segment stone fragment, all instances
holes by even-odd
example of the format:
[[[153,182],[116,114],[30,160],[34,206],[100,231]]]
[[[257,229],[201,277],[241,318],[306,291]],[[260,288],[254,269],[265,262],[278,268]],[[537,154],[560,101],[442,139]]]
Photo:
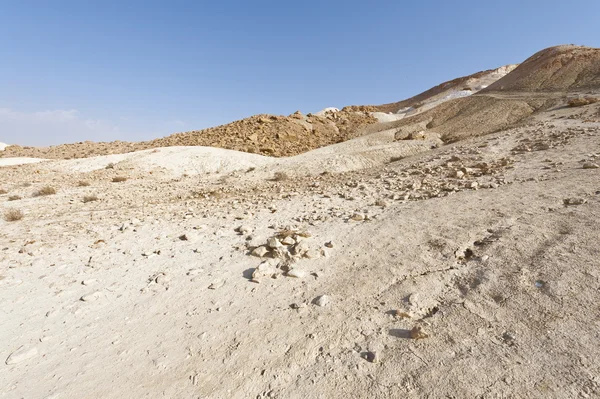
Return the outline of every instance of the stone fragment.
[[[82,296],[80,299],[81,301],[86,302],[90,302],[95,301],[101,297],[101,292],[97,291],[90,293]]]
[[[29,348],[25,346],[22,346],[9,355],[5,362],[6,365],[16,364],[32,358],[38,356],[38,351],[36,347]]]
[[[260,257],[264,257],[269,251],[268,250],[265,246],[259,246],[253,250],[251,254],[254,256]]]
[[[568,198],[563,200],[564,205],[570,206],[577,205],[581,205],[587,202],[585,199],[577,197],[571,197],[573,198]]]
[[[600,168],[600,165],[591,162],[587,162],[583,164],[583,169],[596,169]]]
[[[287,274],[288,277],[292,277],[301,279],[306,277],[308,273],[306,271],[299,269],[295,268],[288,271]]]
[[[366,360],[372,363],[379,363],[381,360],[381,356],[379,352],[375,351],[368,351],[365,356]]]
[[[267,246],[271,248],[272,249],[274,249],[282,247],[282,243],[276,237],[272,237],[267,240]]]
[[[325,307],[329,305],[331,301],[330,297],[327,295],[322,295],[316,298],[314,303],[318,306],[323,307]]]
[[[417,325],[411,329],[410,334],[411,338],[416,340],[420,339],[424,339],[429,337],[429,334],[426,333],[421,326]]]

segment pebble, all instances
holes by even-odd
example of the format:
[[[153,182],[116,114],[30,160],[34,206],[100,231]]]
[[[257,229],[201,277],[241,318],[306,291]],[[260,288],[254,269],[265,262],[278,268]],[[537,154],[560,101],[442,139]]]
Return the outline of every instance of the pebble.
[[[422,327],[417,325],[411,329],[410,334],[411,338],[416,340],[420,339],[424,339],[429,337],[429,334],[428,334],[424,331]]]
[[[281,241],[282,244],[287,245],[295,245],[296,243],[296,241],[290,236],[286,237]]]
[[[253,229],[249,226],[245,225],[240,225],[235,231],[239,233],[240,235],[244,235],[252,233]]]
[[[333,248],[334,246],[333,242],[330,241],[325,243],[325,247],[329,248]]]
[[[215,290],[222,287],[225,283],[225,281],[223,280],[218,280],[211,283],[208,288],[214,290]]]
[[[581,205],[587,202],[585,199],[576,197],[571,197],[573,198],[568,198],[563,200],[564,205]]]
[[[279,248],[283,246],[281,242],[275,237],[272,237],[267,240],[267,246],[273,249]]]
[[[269,251],[268,250],[265,246],[259,246],[253,250],[251,254],[254,256],[260,257],[264,257]]]
[[[38,355],[38,351],[36,347],[29,348],[22,346],[16,350],[16,351],[9,355],[5,362],[6,365],[9,365],[19,363],[37,356]]]
[[[101,297],[101,292],[99,291],[95,291],[95,292],[88,294],[84,295],[79,299],[82,301],[86,302],[90,302],[95,301]]]
[[[325,307],[329,305],[331,301],[330,297],[327,295],[323,295],[316,298],[315,303],[316,305],[321,307]]]
[[[587,162],[583,164],[583,169],[596,169],[600,168],[600,166],[597,164],[591,162]]]
[[[292,269],[286,273],[288,277],[300,278],[300,279],[304,278],[309,274],[305,271],[300,269]]]
[[[356,221],[363,221],[365,218],[364,214],[356,213],[352,215],[350,219]]]
[[[379,363],[381,360],[381,354],[380,356],[379,352],[373,351],[368,351],[365,357],[366,359],[366,360],[372,363]]]

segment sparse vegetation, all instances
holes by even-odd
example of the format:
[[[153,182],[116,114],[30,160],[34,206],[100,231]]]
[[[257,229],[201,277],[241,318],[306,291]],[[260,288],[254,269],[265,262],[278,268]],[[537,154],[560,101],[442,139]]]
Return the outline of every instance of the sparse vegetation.
[[[119,182],[123,182],[127,180],[127,178],[122,176],[115,176],[117,177],[113,177],[112,182],[118,183]]]
[[[272,180],[275,181],[284,181],[289,179],[289,176],[284,172],[276,172]]]
[[[5,212],[4,217],[4,218],[7,222],[11,222],[21,220],[24,216],[23,212],[19,210],[15,209],[10,209]]]
[[[8,201],[12,201],[21,200],[22,198],[21,196],[17,195],[12,195],[8,197]]]
[[[33,195],[35,197],[53,195],[57,193],[55,192],[57,192],[55,188],[50,186],[45,186],[40,189],[41,190],[36,191]]]
[[[578,107],[588,105],[600,101],[600,97],[582,97],[578,98],[573,98],[567,101],[569,102],[567,103],[569,107]]]
[[[85,203],[92,202],[100,200],[99,199],[96,195],[92,194],[93,195],[87,195],[83,197],[83,202]]]
[[[0,188],[0,195],[7,194],[8,192],[7,190],[3,189]]]
[[[90,182],[88,181],[81,180],[78,182],[78,186],[81,187],[86,187],[90,186]]]

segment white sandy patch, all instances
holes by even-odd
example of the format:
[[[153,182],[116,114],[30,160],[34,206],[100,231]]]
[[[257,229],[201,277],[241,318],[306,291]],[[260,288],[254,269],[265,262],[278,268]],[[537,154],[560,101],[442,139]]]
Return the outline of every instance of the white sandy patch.
[[[6,147],[10,146],[9,145],[5,143],[0,142],[0,151],[4,151]]]
[[[14,157],[12,158],[0,158],[0,167],[5,166],[13,166],[25,164],[34,163],[45,161],[45,159],[36,158],[18,157]]]

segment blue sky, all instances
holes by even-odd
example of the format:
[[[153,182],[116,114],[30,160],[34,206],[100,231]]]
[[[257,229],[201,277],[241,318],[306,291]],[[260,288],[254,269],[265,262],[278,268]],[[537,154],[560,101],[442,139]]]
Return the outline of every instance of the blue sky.
[[[25,145],[44,145],[87,140],[141,140],[218,125],[258,113],[289,114],[297,110],[314,112],[328,106],[387,103],[404,99],[447,80],[481,70],[519,62],[547,46],[575,43],[600,48],[600,0],[567,1],[411,1],[208,1],[6,1],[0,0],[0,141]]]

